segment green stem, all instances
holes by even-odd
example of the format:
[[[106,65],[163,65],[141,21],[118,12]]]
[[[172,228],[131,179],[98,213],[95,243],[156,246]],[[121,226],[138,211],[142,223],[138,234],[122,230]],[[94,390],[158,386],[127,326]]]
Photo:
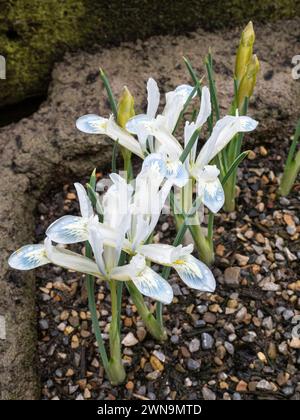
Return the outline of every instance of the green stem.
[[[121,354],[120,330],[119,327],[119,313],[118,304],[117,287],[117,283],[112,279],[109,284],[110,284],[111,298],[111,304],[112,318],[109,331],[110,351],[109,370],[109,374],[110,380],[113,385],[117,385],[122,383],[125,379],[126,375],[125,370],[123,366]]]
[[[298,174],[300,170],[300,150],[296,153],[295,159],[294,159],[290,161],[288,165],[285,166],[285,169],[282,177],[280,182],[279,191],[278,191],[281,196],[285,196],[289,194],[296,180]]]
[[[94,276],[88,275],[86,279],[86,283],[88,298],[89,312],[90,310],[93,329],[96,339],[98,345],[98,349],[102,362],[104,368],[108,377],[110,377],[109,370],[109,363],[105,347],[100,328],[97,314],[95,298],[94,289]]]
[[[214,255],[213,244],[209,240],[204,234],[202,230],[200,225],[190,225],[189,228],[196,246],[200,260],[204,262],[205,264],[210,265],[214,262]]]
[[[132,281],[128,281],[126,284],[134,304],[136,307],[146,327],[152,336],[159,341],[164,341],[168,338],[165,330],[159,323],[151,313],[145,303],[142,294],[138,290]]]

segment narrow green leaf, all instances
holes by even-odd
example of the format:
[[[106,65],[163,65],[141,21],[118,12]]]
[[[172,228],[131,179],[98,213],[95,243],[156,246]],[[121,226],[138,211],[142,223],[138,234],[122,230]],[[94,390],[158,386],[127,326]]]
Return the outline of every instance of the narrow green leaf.
[[[103,69],[101,67],[100,70],[100,76],[103,83],[107,92],[108,97],[112,111],[116,120],[117,120],[117,104],[114,97],[109,81]]]
[[[116,173],[117,169],[116,160],[117,162],[118,150],[119,140],[117,139],[118,140],[114,142],[112,157],[112,172],[115,173]]]
[[[199,136],[200,132],[200,129],[196,129],[192,136],[191,137],[187,145],[183,151],[180,157],[180,161],[183,163],[184,163],[191,150],[193,146],[197,140]]]
[[[222,180],[222,185],[224,186],[233,172],[236,170],[239,165],[246,157],[250,151],[249,150],[241,153],[234,161],[230,167]]]
[[[188,58],[184,57],[183,58],[184,62],[191,77],[195,85],[196,87],[197,85],[197,93],[200,99],[201,99],[201,80],[200,83],[196,73],[191,64],[191,63]]]

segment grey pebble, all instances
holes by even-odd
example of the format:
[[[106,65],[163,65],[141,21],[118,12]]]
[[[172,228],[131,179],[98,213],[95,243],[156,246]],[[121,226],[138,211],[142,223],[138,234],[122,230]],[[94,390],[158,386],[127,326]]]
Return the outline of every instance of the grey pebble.
[[[214,339],[213,338],[210,334],[206,333],[202,333],[201,336],[201,345],[203,350],[208,350],[212,348],[214,343]]]

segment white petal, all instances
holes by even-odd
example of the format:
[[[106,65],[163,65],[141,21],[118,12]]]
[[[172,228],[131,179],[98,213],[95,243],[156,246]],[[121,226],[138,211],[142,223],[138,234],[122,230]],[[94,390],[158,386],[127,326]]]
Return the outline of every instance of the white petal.
[[[106,126],[108,121],[108,119],[99,116],[94,114],[87,114],[77,119],[76,124],[77,129],[85,133],[92,134],[105,134],[106,130]]]
[[[238,132],[250,132],[257,128],[258,123],[257,121],[247,116],[239,116],[238,119],[239,123]]]
[[[184,257],[185,255],[189,255],[193,250],[193,245],[191,244],[185,247],[181,245],[175,247],[171,245],[157,243],[159,244],[150,244],[142,245],[138,247],[137,252],[138,252],[151,261],[161,265],[171,265],[175,261],[179,259]]]
[[[43,244],[34,244],[32,245],[26,245],[22,247],[16,251],[9,257],[8,262],[9,266],[15,269],[24,270],[29,270],[46,264],[50,262],[46,255],[45,248]]]
[[[88,232],[87,227],[88,223],[88,219],[83,217],[66,215],[60,218],[51,224],[47,230],[46,234],[52,241],[63,244],[70,244],[85,241],[88,239]]]
[[[104,276],[106,276],[106,270],[105,265],[103,259],[103,237],[99,229],[99,223],[98,223],[92,222],[94,223],[90,223],[88,228],[89,234],[89,242],[92,248],[97,265],[99,270],[103,275]]]
[[[87,218],[91,217],[94,214],[92,205],[85,189],[80,183],[75,183],[74,186],[75,186],[79,201],[80,209],[82,217]]]
[[[173,184],[180,188],[182,188],[187,183],[189,179],[189,175],[184,164],[179,160],[175,160],[177,161],[167,161],[166,166],[167,169],[166,174],[166,178],[172,180]]]
[[[186,85],[180,85],[173,91],[166,93],[166,103],[165,107],[163,111],[163,116],[165,116],[167,122],[167,126],[168,130],[172,133],[175,127],[180,114],[187,100],[193,89],[193,87]]]
[[[156,82],[153,78],[149,78],[147,84],[147,90],[148,94],[147,101],[148,101],[147,112],[148,117],[153,118],[155,117],[159,104],[160,98],[160,94],[158,86]]]
[[[142,167],[142,171],[147,171],[149,170],[157,172],[163,179],[166,175],[167,170],[165,161],[164,156],[158,153],[150,153],[144,160]]]
[[[130,134],[124,129],[119,126],[116,123],[113,116],[110,116],[110,117],[107,124],[106,131],[106,135],[113,139],[113,140],[118,141],[121,146],[123,146],[129,150],[133,153],[142,158],[144,157],[143,154],[142,150],[138,141]]]
[[[126,124],[126,130],[131,133],[137,135],[138,133],[138,129],[143,123],[148,122],[152,120],[148,115],[144,114],[139,114],[129,119]]]
[[[154,135],[161,144],[165,149],[170,157],[175,159],[180,157],[183,150],[181,145],[173,135],[168,126],[168,122],[165,116],[158,115],[156,119],[148,125],[149,134]]]
[[[202,127],[211,113],[211,102],[210,93],[209,89],[205,86],[202,88],[201,99],[201,104],[199,113],[196,122],[196,126],[197,128]]]
[[[188,286],[201,291],[214,292],[216,285],[215,279],[210,269],[203,263],[191,255],[187,255],[182,260],[178,260],[173,266],[173,267],[177,272],[184,283]]]
[[[225,199],[224,191],[221,183],[217,177],[218,175],[214,178],[211,178],[203,176],[202,178],[198,178],[198,195],[202,200],[203,204],[209,208],[213,213],[216,213],[223,207]],[[207,165],[204,169],[205,173],[205,168],[209,168]]]
[[[167,281],[154,271],[150,268],[146,266],[143,271],[136,276],[131,279],[137,288],[142,294],[151,298],[159,301],[165,304],[171,303],[173,296],[173,292],[172,288]]]
[[[129,264],[121,266],[116,267],[112,270],[111,274],[111,278],[115,280],[124,281],[128,281],[132,279],[134,277],[138,276],[140,272],[144,270],[146,266],[146,262],[144,257],[142,255],[138,254],[134,256],[133,256]]]
[[[249,117],[230,116],[228,115],[218,121],[214,127],[211,135],[202,148],[198,156],[196,163],[197,167],[201,168],[209,163],[231,140],[238,132],[242,132],[251,131],[255,129],[258,123],[254,120]]]
[[[46,254],[51,263],[65,268],[83,273],[90,274],[98,277],[103,278],[98,268],[96,263],[90,259],[81,255],[70,251],[61,247],[52,245],[50,238],[46,238],[45,243]]]

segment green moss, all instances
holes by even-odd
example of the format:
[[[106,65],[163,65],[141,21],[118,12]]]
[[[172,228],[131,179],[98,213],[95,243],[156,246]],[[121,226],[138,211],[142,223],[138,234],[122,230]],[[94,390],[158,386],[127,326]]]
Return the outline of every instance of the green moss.
[[[0,104],[14,103],[30,96],[45,93],[53,63],[60,58],[66,50],[92,46],[96,42],[102,45],[115,44],[121,41],[147,37],[154,34],[179,33],[201,26],[205,28],[217,28],[243,24],[250,19],[258,21],[292,17],[300,14],[299,0],[271,0],[246,2],[242,0],[220,0],[213,2],[206,0],[177,1],[171,0],[134,0],[128,1],[118,0],[44,0],[7,0],[0,15],[0,54],[4,55],[7,61],[7,80],[0,80]]]

